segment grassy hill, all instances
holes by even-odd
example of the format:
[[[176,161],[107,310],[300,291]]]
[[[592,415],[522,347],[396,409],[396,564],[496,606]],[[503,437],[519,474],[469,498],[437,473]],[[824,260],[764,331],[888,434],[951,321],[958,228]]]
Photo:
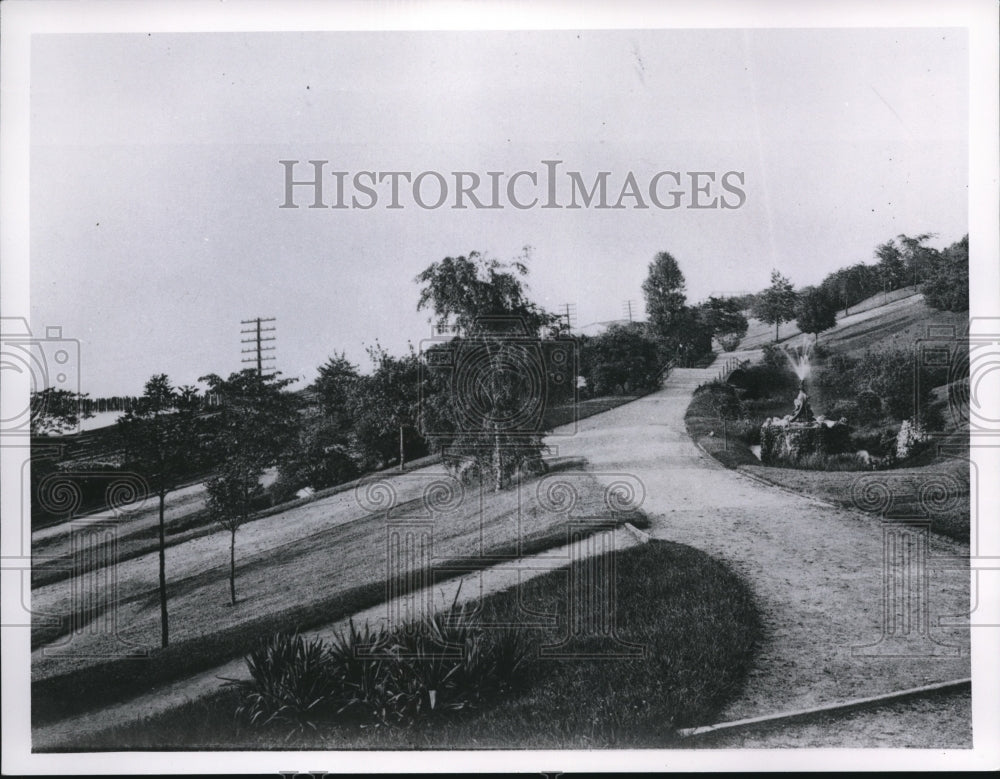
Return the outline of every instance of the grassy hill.
[[[878,294],[851,307],[849,316],[839,311],[836,328],[819,335],[819,343],[832,347],[845,347],[849,353],[859,353],[869,348],[879,348],[883,346],[898,346],[941,333],[943,329],[952,329],[958,336],[963,333],[968,321],[968,314],[934,310],[924,302],[923,295],[912,286],[889,292],[886,296]],[[774,342],[774,326],[750,318],[749,330],[740,345],[740,350],[760,348]],[[800,339],[803,335],[794,322],[781,324],[778,341],[786,342]]]

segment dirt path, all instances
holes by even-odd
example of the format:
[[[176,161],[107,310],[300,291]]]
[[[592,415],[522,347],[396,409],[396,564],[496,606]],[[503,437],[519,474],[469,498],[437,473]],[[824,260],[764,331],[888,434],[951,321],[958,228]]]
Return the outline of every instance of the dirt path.
[[[756,592],[765,625],[765,639],[743,692],[722,712],[721,720],[732,720],[877,694],[970,675],[968,629],[939,627],[939,620],[969,613],[968,547],[934,536],[926,537],[929,554],[925,565],[915,553],[909,586],[890,575],[887,580],[898,588],[886,598],[883,592],[883,526],[878,518],[826,506],[810,499],[759,484],[719,465],[695,446],[685,432],[683,417],[695,386],[716,376],[718,364],[710,368],[674,370],[664,390],[579,424],[577,435],[559,442],[560,455],[586,454],[595,475],[625,472],[640,478],[647,494],[642,508],[652,520],[651,536],[691,545],[728,562],[745,576]],[[920,576],[927,576],[928,640],[922,640],[917,630],[895,632],[897,644],[883,640],[883,607],[895,613],[907,591],[918,603]],[[952,713],[967,724],[952,731],[968,733],[969,707],[957,704]],[[852,737],[847,746],[862,745]]]

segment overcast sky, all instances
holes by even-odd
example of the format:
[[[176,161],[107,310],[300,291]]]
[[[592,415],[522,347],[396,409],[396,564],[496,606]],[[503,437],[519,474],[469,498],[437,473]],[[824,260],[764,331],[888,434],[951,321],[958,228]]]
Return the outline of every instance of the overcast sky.
[[[712,293],[760,290],[776,266],[798,286],[815,283],[838,266],[871,259],[875,245],[901,233],[935,232],[944,246],[968,232],[968,75],[966,33],[958,29],[573,32],[236,33],[39,35],[31,43],[31,308],[33,329],[55,324],[81,342],[81,388],[93,396],[139,393],[150,374],[164,372],[181,384],[209,372],[225,374],[240,367],[240,320],[260,315],[277,317],[277,368],[310,381],[319,365],[340,349],[366,369],[364,346],[377,340],[396,354],[431,334],[426,312],[417,312],[416,273],[440,258],[480,250],[506,261],[532,245],[530,286],[535,300],[550,308],[575,302],[579,325],[620,317],[627,298],[642,303],[641,284],[655,252],[670,251],[683,269],[691,303]],[[283,159],[330,160],[328,169],[351,171],[539,171],[543,160],[560,160],[588,180],[607,170],[613,200],[630,170],[642,184],[659,171],[742,171],[747,202],[739,209],[420,209],[407,195],[402,209],[284,209]]]

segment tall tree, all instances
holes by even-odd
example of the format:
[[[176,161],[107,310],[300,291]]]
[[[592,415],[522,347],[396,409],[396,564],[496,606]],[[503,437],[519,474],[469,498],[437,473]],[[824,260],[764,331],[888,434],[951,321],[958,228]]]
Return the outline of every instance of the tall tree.
[[[924,245],[927,240],[937,237],[935,233],[924,233],[914,236],[908,236],[902,233],[895,239],[905,266],[905,283],[916,286],[925,279],[933,264],[938,252],[932,248]]]
[[[646,308],[651,328],[663,337],[671,337],[678,322],[682,319],[686,303],[685,280],[677,262],[668,252],[659,252],[650,264],[648,275],[642,286],[646,302]]]
[[[517,470],[541,461],[543,413],[550,398],[550,376],[542,337],[558,320],[529,299],[524,279],[528,273],[526,254],[511,264],[485,258],[477,252],[433,263],[415,278],[421,289],[417,309],[431,308],[441,331],[455,333],[454,339],[427,349],[423,357],[427,376],[420,413],[422,429],[433,437],[435,447],[447,452],[446,462],[454,469],[471,460],[481,475],[490,474],[495,492],[500,490]],[[576,380],[562,372],[561,381]]]
[[[324,415],[330,420],[334,428],[346,430],[350,425],[350,406],[360,379],[358,368],[347,359],[344,352],[331,357],[318,370],[318,376],[310,387],[316,392]]]
[[[795,310],[796,294],[790,281],[775,269],[771,275],[771,285],[759,293],[756,298],[754,312],[756,317],[766,323],[775,325],[775,342],[779,337],[779,328],[781,323],[791,321],[795,316]]]
[[[230,595],[232,604],[236,605],[235,570],[235,541],[237,529],[252,515],[255,500],[261,491],[260,478],[266,469],[278,464],[283,454],[298,440],[300,420],[297,397],[284,390],[294,380],[260,374],[254,369],[246,369],[225,379],[213,374],[201,378],[220,399],[220,409],[212,420],[212,451],[217,467],[216,475],[207,484],[210,511],[222,527],[230,532]]]
[[[877,266],[878,272],[882,285],[883,293],[897,289],[905,285],[906,277],[906,266],[901,249],[894,241],[889,241],[877,246],[875,250],[875,255],[879,262]]]
[[[164,373],[149,378],[137,404],[119,419],[116,430],[122,449],[123,467],[142,476],[158,499],[159,519],[158,527],[159,593],[161,620],[161,646],[168,647],[169,637],[165,559],[165,500],[167,495],[198,471],[203,462],[199,415],[200,403],[193,387],[174,388]]]
[[[818,334],[835,326],[837,306],[821,288],[809,287],[798,292],[796,307],[797,325],[803,333],[809,333],[814,335],[814,340],[818,339]]]

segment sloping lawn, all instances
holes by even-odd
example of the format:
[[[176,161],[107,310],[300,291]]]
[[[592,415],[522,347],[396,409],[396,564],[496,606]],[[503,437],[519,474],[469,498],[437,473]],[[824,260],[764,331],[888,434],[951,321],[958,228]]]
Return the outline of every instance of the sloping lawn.
[[[409,572],[387,571],[387,536],[395,522],[432,524],[433,556],[423,564],[441,568],[479,568],[569,542],[566,516],[546,510],[539,501],[539,480],[529,481],[498,494],[470,488],[448,494],[442,485],[453,483],[441,474],[411,473],[394,477],[392,490],[383,489],[386,480],[374,480],[370,490],[340,494],[250,523],[237,536],[237,606],[228,605],[226,534],[216,533],[168,549],[168,586],[171,645],[159,650],[159,617],[155,560],[152,555],[119,564],[115,581],[108,582],[115,607],[116,631],[85,629],[75,635],[68,651],[46,652],[43,646],[32,653],[32,722],[43,723],[152,690],[156,685],[209,669],[244,654],[260,635],[284,629],[306,629],[332,623],[385,600],[388,580],[394,579],[399,592],[420,579]],[[571,475],[582,505],[593,506],[595,515],[604,507],[604,488],[583,471],[557,473],[560,480]],[[73,595],[67,585],[51,585],[46,606],[56,613],[65,613]],[[122,641],[149,649],[149,657],[125,657]],[[611,520],[639,523],[642,515],[624,512]]]
[[[659,540],[613,554],[613,636],[584,629],[582,637],[563,646],[556,656],[542,656],[537,647],[558,645],[568,635],[567,603],[571,591],[576,603],[600,601],[606,579],[569,576],[570,568],[558,569],[481,601],[486,622],[537,623],[556,618],[548,627],[523,627],[534,647],[531,660],[519,671],[513,690],[476,708],[429,715],[408,728],[374,727],[348,722],[321,723],[315,732],[286,740],[286,732],[239,725],[234,717],[238,694],[222,687],[216,696],[104,734],[97,743],[67,745],[65,749],[272,749],[543,748],[661,747],[675,745],[677,728],[711,723],[723,705],[741,689],[761,628],[750,587],[725,565],[690,547]],[[594,559],[608,566],[612,555]],[[636,656],[607,656],[634,651]]]

